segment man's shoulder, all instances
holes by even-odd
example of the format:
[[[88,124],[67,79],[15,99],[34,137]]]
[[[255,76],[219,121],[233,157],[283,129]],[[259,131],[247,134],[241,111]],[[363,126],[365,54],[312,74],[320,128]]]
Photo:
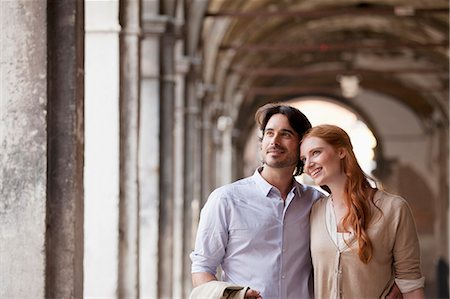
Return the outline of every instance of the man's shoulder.
[[[247,192],[253,190],[252,187],[255,186],[255,181],[251,178],[253,177],[246,177],[236,181],[223,185],[217,188],[211,193],[210,197],[221,198],[228,198],[238,196],[243,192]]]

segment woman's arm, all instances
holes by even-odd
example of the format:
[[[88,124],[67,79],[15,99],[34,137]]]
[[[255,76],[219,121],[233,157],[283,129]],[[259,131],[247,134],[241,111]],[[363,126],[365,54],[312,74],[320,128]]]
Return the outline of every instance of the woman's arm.
[[[400,198],[393,207],[398,213],[395,242],[393,253],[394,258],[395,278],[396,283],[402,291],[403,298],[417,298],[421,299],[424,298],[424,283],[425,279],[421,273],[420,264],[420,249],[417,231],[411,209],[404,198]]]

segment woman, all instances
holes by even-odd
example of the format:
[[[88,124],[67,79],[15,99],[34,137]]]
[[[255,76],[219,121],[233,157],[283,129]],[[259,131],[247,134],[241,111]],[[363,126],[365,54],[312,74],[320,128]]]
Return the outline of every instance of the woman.
[[[318,200],[314,205],[311,212],[311,252],[314,270],[315,298],[383,298],[395,282],[398,286],[404,298],[424,298],[424,280],[420,268],[420,253],[418,239],[414,221],[409,206],[404,199],[373,187],[372,180],[362,170],[355,157],[350,139],[346,132],[337,126],[329,125],[320,125],[312,128],[305,134],[301,143],[301,159],[304,163],[304,170],[314,181],[318,185],[326,185],[331,192],[329,197]]]

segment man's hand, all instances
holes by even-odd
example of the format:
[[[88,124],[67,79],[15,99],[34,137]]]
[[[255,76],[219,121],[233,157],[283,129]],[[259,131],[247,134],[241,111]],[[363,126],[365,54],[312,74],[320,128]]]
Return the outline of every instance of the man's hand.
[[[385,298],[388,299],[402,299],[403,297],[401,292],[398,286],[394,283],[394,284],[389,292]]]
[[[246,293],[244,298],[255,299],[262,299],[261,294],[260,296],[260,292],[257,291],[252,289],[248,289]]]

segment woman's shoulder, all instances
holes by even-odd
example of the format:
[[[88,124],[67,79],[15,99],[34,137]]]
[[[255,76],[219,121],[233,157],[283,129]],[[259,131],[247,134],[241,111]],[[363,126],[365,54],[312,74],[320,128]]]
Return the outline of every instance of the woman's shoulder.
[[[329,196],[326,196],[325,194],[316,200],[315,201],[312,207],[313,210],[316,210],[322,208],[320,207],[325,207],[327,202],[328,202],[329,198]]]
[[[406,199],[405,199],[399,195],[394,194],[384,190],[377,190],[374,196],[374,201],[375,205],[381,209],[384,213],[388,212],[389,213],[397,214],[402,212],[409,211],[410,209],[409,205]]]

